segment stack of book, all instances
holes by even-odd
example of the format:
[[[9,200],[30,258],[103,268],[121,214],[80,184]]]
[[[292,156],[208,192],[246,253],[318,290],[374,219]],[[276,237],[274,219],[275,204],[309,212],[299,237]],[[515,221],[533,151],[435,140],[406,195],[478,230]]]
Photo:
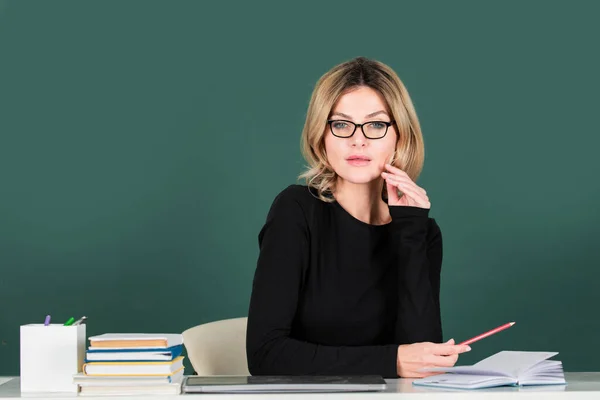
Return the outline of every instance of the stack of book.
[[[79,387],[80,395],[140,395],[163,394],[180,394],[184,373],[183,358],[183,337],[179,334],[122,334],[108,333],[102,335],[90,337],[90,345],[87,351],[82,373],[74,376],[74,381]]]

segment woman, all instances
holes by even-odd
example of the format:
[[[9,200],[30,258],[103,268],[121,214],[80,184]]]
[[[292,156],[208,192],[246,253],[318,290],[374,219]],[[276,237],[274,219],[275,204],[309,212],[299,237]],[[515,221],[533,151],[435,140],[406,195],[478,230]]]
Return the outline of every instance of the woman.
[[[395,72],[385,64],[360,57],[338,65],[321,77],[312,94],[302,135],[303,153],[311,168],[302,175],[308,186],[290,185],[275,198],[259,236],[260,253],[254,278],[247,325],[247,355],[250,373],[254,375],[328,375],[375,374],[387,377],[423,377],[433,374],[418,370],[428,367],[455,365],[458,354],[471,349],[449,341],[443,344],[439,300],[442,242],[440,228],[429,216],[430,202],[425,191],[414,183],[422,168],[424,151],[419,121],[407,91]]]

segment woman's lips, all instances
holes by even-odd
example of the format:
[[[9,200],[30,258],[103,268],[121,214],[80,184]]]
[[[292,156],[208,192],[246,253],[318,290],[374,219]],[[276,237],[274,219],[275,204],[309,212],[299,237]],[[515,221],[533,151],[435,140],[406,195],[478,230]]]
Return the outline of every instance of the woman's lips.
[[[369,158],[365,157],[361,157],[351,156],[346,159],[346,160],[350,165],[355,166],[364,166],[369,165],[371,161]]]

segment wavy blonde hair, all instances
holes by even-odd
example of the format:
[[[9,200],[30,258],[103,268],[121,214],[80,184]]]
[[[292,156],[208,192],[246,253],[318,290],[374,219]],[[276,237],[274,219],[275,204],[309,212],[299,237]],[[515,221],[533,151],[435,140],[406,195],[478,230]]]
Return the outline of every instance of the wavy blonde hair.
[[[395,126],[398,138],[394,155],[390,163],[406,172],[412,180],[416,181],[422,170],[424,159],[424,145],[419,121],[414,107],[407,90],[395,72],[384,63],[362,57],[358,57],[335,66],[321,77],[314,88],[308,108],[305,122],[301,137],[301,151],[308,164],[307,170],[299,176],[299,179],[305,179],[307,186],[316,190],[319,198],[324,201],[331,202],[335,200],[333,196],[337,175],[329,163],[325,149],[325,137],[327,121],[336,102],[342,95],[359,86],[371,87],[382,95],[393,118],[396,122]],[[383,185],[382,198],[387,199],[386,185]]]

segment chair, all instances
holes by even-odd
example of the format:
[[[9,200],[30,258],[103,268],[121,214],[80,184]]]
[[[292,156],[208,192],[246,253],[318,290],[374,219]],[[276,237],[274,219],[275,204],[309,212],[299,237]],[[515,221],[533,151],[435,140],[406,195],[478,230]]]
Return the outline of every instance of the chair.
[[[247,317],[241,317],[216,321],[199,325],[188,329],[183,332],[183,341],[191,364],[198,375],[250,375],[248,368],[246,354],[246,337]]]

